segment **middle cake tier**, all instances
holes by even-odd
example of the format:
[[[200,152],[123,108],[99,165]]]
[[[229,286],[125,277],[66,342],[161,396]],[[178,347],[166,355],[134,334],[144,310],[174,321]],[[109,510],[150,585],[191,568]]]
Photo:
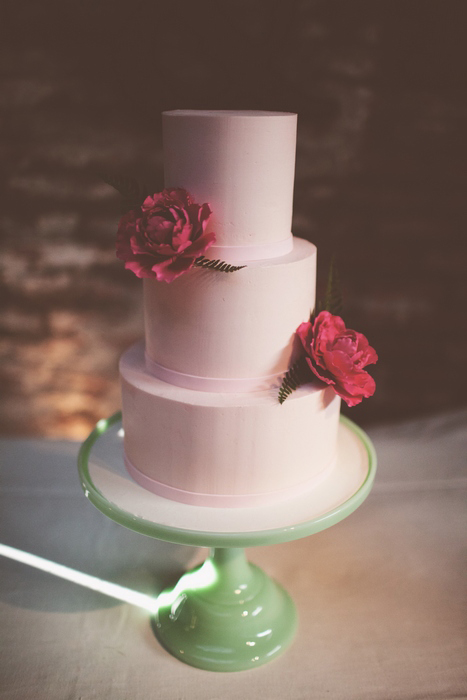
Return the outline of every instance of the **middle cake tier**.
[[[293,250],[285,256],[247,263],[243,269],[231,273],[195,268],[168,284],[152,279],[144,279],[144,305],[146,348],[146,366],[149,373],[172,384],[199,391],[220,392],[257,391],[271,386],[290,365],[296,328],[308,319],[315,302],[316,272],[316,247],[304,239],[294,238]]]

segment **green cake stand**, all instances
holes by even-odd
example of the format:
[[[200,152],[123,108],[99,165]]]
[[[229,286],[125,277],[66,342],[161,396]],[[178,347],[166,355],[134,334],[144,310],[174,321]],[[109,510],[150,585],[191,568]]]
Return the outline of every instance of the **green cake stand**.
[[[243,548],[287,542],[316,533],[337,523],[352,513],[367,497],[373,484],[376,468],[376,455],[371,441],[361,429],[345,417],[340,418],[337,463],[331,472],[313,489],[275,505],[250,508],[214,508],[189,505],[168,500],[145,490],[131,479],[124,468],[121,414],[117,413],[107,420],[101,420],[81,448],[78,461],[81,483],[87,499],[108,517],[133,531],[168,542],[210,548],[210,555],[201,566],[183,575],[173,589],[163,591],[155,600],[152,628],[160,643],[173,655],[187,664],[210,671],[235,671],[251,669],[275,659],[290,645],[296,632],[297,618],[295,607],[287,592],[260,569],[247,561]]]

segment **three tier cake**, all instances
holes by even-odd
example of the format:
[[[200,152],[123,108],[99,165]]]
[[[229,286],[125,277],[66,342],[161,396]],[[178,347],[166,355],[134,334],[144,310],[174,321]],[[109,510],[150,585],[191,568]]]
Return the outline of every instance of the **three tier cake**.
[[[308,319],[315,305],[316,251],[314,244],[291,235],[297,116],[290,113],[239,111],[172,111],[163,113],[165,200],[156,197],[145,203],[147,234],[157,244],[158,256],[154,270],[138,267],[144,288],[145,342],[131,347],[120,360],[125,462],[128,472],[141,486],[169,499],[202,506],[241,507],[273,503],[312,487],[332,470],[336,452],[340,399],[333,387],[317,379],[299,386],[282,405],[278,400],[278,388],[296,353],[296,329]],[[144,256],[133,242],[125,259],[133,256],[133,272]],[[192,264],[199,257],[224,262],[218,269]],[[171,258],[165,237],[169,230],[176,244]],[[141,219],[131,218],[126,222],[140,235]]]

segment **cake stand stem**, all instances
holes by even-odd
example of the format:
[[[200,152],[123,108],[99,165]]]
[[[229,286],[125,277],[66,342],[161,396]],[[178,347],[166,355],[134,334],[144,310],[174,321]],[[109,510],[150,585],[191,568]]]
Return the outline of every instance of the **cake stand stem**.
[[[199,567],[183,575],[174,588],[161,593],[158,599],[158,611],[153,621],[154,632],[164,647],[177,658],[193,666],[214,671],[234,671],[250,669],[272,660],[285,650],[293,639],[296,628],[296,617],[295,606],[286,592],[260,569],[247,561],[244,550],[239,548],[214,548],[205,562]]]

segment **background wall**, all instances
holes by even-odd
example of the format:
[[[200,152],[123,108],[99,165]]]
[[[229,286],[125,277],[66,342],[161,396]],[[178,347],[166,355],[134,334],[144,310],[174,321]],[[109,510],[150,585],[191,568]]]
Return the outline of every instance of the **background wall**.
[[[348,325],[365,333],[381,358],[372,372],[378,385],[374,398],[351,410],[352,418],[362,423],[398,419],[465,405],[467,340],[461,282],[466,266],[465,134],[467,117],[465,26],[467,4],[462,0],[392,0],[191,2],[68,0],[3,0],[5,38],[0,46],[4,69],[0,94],[3,126],[0,147],[2,165],[0,326],[1,378],[0,421],[2,433],[83,437],[97,420],[119,408],[118,355],[142,333],[140,283],[115,259],[114,242],[119,215],[119,197],[100,180],[99,172],[113,170],[149,179],[157,190],[162,187],[160,111],[177,108],[285,110],[300,114],[293,233],[312,240],[319,249],[320,287],[324,284],[331,255],[335,251],[344,287]]]

